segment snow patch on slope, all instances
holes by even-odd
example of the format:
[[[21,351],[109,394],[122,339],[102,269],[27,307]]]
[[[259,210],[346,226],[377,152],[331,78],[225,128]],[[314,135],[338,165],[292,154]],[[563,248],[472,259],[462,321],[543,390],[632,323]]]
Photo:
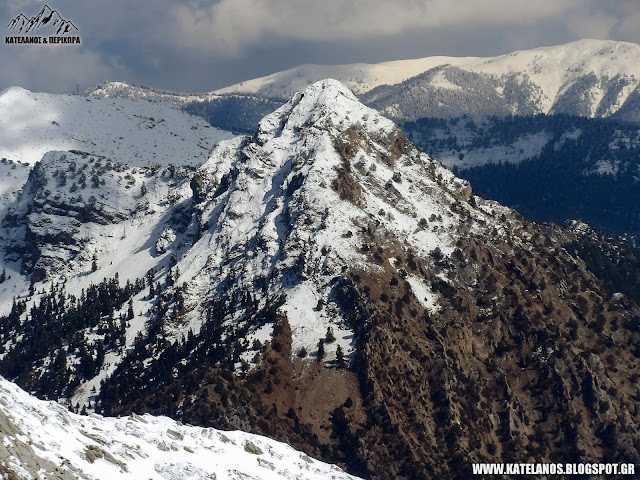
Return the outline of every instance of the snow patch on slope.
[[[474,167],[493,163],[497,163],[497,159],[502,162],[513,163],[519,163],[539,156],[543,149],[552,139],[551,135],[545,132],[537,132],[535,133],[522,135],[509,145],[501,145],[467,149],[463,148],[453,154],[449,154],[445,151],[440,153],[438,157],[441,162],[448,167],[456,166],[461,169]]]

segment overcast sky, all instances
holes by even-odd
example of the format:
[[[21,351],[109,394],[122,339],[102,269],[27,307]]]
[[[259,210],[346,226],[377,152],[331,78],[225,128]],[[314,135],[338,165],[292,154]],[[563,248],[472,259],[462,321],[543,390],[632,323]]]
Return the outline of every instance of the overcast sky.
[[[492,56],[517,50],[560,44],[583,38],[610,39],[640,43],[640,0],[371,0],[108,0],[50,0],[46,3],[78,27],[82,45],[7,45],[3,37],[14,34],[5,27],[20,12],[29,17],[36,15],[45,2],[31,0],[2,0],[0,7],[0,24],[4,30],[0,51],[0,90],[15,84],[34,91],[73,92],[106,80],[118,80],[183,92],[207,91],[307,63],[332,64],[363,62],[370,63],[435,55],[473,56]]]

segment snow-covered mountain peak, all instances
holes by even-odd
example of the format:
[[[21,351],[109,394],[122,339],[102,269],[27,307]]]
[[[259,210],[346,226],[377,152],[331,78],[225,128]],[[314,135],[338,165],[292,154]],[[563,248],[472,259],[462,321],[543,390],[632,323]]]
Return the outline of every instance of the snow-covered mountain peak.
[[[294,95],[289,102],[262,121],[255,136],[220,143],[192,182],[201,224],[207,227],[207,232],[179,266],[183,279],[190,282],[192,294],[212,287],[220,297],[241,295],[237,291],[258,295],[256,285],[263,289],[262,298],[280,299],[280,310],[291,324],[293,351],[304,350],[312,352],[329,327],[333,329],[343,352],[350,352],[353,333],[336,300],[336,284],[349,266],[360,272],[381,273],[396,269],[389,263],[372,261],[367,242],[393,243],[399,252],[407,248],[426,256],[437,247],[446,253],[453,250],[453,239],[446,231],[448,226],[460,223],[459,215],[448,211],[451,203],[470,198],[470,186],[411,145],[393,123],[362,104],[346,87],[334,80],[323,80]],[[236,303],[226,318],[236,325],[247,319],[247,311]],[[431,294],[416,280],[426,308],[436,308]],[[428,229],[426,218],[438,218],[443,228]],[[253,335],[264,339],[265,332],[250,327],[249,344]],[[395,245],[397,237],[405,240],[405,246]]]
[[[30,91],[18,86],[12,86],[0,91],[0,101],[5,102],[10,99],[18,97],[27,95],[31,93]]]
[[[370,130],[393,129],[393,123],[380,115],[374,110],[363,105],[360,101],[347,87],[337,80],[327,79],[312,84],[303,91],[295,93],[287,103],[270,115],[266,116],[259,124],[259,137],[262,141],[269,136],[280,135],[283,130],[298,130],[308,126],[321,127],[332,127],[341,132],[356,125],[365,126]]]

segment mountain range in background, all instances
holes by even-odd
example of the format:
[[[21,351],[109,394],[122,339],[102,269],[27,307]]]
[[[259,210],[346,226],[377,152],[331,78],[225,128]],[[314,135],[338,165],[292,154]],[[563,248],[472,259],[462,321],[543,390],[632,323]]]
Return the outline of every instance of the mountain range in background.
[[[639,121],[638,104],[640,97],[640,46],[631,43],[599,40],[581,40],[569,44],[516,52],[496,57],[430,57],[373,64],[325,65],[305,65],[202,94],[179,94],[116,82],[108,82],[87,90],[86,94],[101,96],[136,96],[173,98],[182,102],[209,100],[214,97],[228,95],[257,96],[282,103],[294,93],[321,79],[334,78],[349,87],[363,102],[396,121],[413,121],[419,118],[449,118],[470,115],[493,116],[548,114],[562,114]]]
[[[363,102],[395,120],[417,145],[443,162],[461,176],[473,181],[478,192],[519,210],[532,218],[562,223],[571,219],[582,219],[607,232],[628,236],[634,243],[640,231],[636,199],[640,194],[637,181],[638,109],[640,69],[640,46],[630,43],[594,40],[584,40],[568,44],[518,52],[491,58],[433,57],[372,65],[362,64],[327,66],[306,65],[194,97],[180,96],[184,110],[208,120],[212,125],[241,133],[249,133],[255,128],[256,120],[282,102],[281,98],[329,74],[343,82],[359,95]],[[152,90],[117,83],[104,85],[89,92],[93,95],[152,95]]]
[[[631,43],[595,40],[582,40],[568,44],[516,52],[496,57],[431,57],[369,65],[359,64],[336,66],[306,65],[218,90],[212,93],[251,93],[279,99],[287,98],[294,92],[317,80],[330,77],[341,81],[362,98],[363,102],[396,121],[406,121],[426,117],[457,117],[464,114],[481,115],[523,115],[560,113],[591,117],[615,117],[622,120],[639,120],[638,111],[640,72],[640,46]]]

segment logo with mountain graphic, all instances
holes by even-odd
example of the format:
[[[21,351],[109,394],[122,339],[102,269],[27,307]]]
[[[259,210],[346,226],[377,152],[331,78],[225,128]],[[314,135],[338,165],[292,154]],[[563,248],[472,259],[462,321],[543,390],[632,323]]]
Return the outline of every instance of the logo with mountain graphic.
[[[46,43],[80,44],[80,37],[77,35],[78,29],[71,20],[64,19],[57,10],[53,10],[46,3],[41,9],[38,14],[32,17],[27,17],[25,14],[21,13],[11,20],[6,27],[16,36],[5,36],[5,43],[10,44],[24,43],[29,44],[48,44]],[[36,34],[43,34],[47,36],[36,36]]]

